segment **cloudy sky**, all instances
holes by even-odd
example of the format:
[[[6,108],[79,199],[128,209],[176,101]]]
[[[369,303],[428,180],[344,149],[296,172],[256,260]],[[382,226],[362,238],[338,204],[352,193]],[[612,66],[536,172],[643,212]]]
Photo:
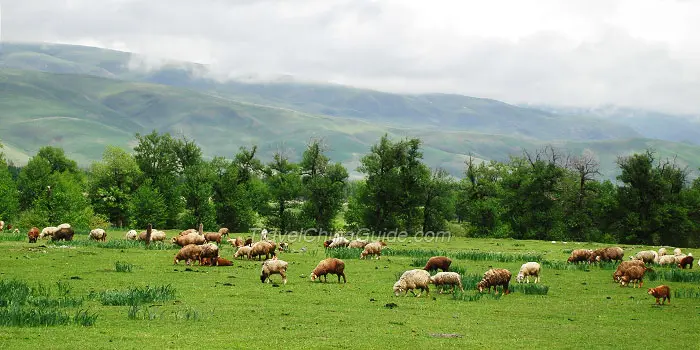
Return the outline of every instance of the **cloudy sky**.
[[[158,58],[169,58],[211,64],[218,78],[254,75],[261,78],[285,74],[304,80],[331,82],[396,92],[444,92],[499,99],[513,103],[541,103],[576,106],[613,104],[700,115],[700,0],[494,0],[490,1],[360,0],[231,0],[0,0],[2,15],[1,37],[5,41],[56,42],[97,46],[135,52]]]

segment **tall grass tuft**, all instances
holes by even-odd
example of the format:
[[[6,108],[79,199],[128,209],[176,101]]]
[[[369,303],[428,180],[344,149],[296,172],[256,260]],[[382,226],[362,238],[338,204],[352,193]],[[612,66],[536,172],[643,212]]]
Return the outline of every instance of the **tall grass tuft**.
[[[676,298],[685,298],[700,299],[700,289],[698,288],[686,288],[680,287],[682,288],[675,288],[673,291],[673,297]]]
[[[121,306],[130,305],[130,306],[159,301],[167,301],[175,299],[175,289],[170,285],[165,285],[163,286],[153,287],[147,286],[143,288],[137,287],[130,287],[126,290],[108,290],[92,296],[97,298],[103,305]]]
[[[86,327],[89,326],[93,326],[97,320],[98,316],[96,313],[92,314],[87,311],[89,310],[78,310],[75,315],[74,315],[72,320],[74,324]]]
[[[348,248],[342,247],[340,248],[325,248],[325,253],[326,257],[331,257],[341,259],[359,259],[360,255],[363,250],[362,248]]]
[[[27,234],[25,233],[19,233],[4,232],[0,233],[0,241],[21,241],[28,240]]]
[[[602,262],[591,264],[585,263],[581,263],[575,264],[564,261],[546,260],[541,261],[541,266],[545,268],[557,270],[568,270],[589,271],[592,269],[611,270],[615,270],[619,264],[615,262]]]
[[[442,250],[418,249],[395,249],[387,248],[382,251],[382,255],[393,256],[404,256],[411,257],[415,259],[424,258],[429,258],[433,256],[447,256],[453,259],[477,261],[519,262],[534,261],[538,261],[542,260],[542,254],[534,252],[524,253],[483,252],[481,251],[458,251],[450,252]]]
[[[680,269],[672,268],[673,269],[663,270],[659,269],[651,271],[646,271],[644,279],[650,281],[662,281],[679,282],[683,282],[700,283],[700,273],[692,272],[688,272],[684,270]]]
[[[466,274],[460,273],[463,287],[465,290],[474,289],[475,289],[478,283],[482,279],[483,275],[473,274]]]
[[[141,241],[121,239],[115,239],[104,242],[91,240],[81,240],[63,241],[57,242],[57,244],[75,247],[91,247],[111,249],[130,249],[137,248],[149,250],[173,250],[182,248],[168,241],[162,242],[152,242],[149,246],[145,246],[145,242]]]
[[[134,265],[126,262],[117,261],[116,263],[115,261],[115,271],[118,272],[132,272]]]
[[[452,296],[453,300],[466,301],[478,301],[484,299],[498,300],[502,297],[502,293],[497,294],[489,293],[481,293],[477,292],[472,294],[466,292],[456,291]]]
[[[513,292],[517,292],[525,294],[534,295],[547,295],[548,293],[549,287],[545,285],[539,284],[529,283],[531,284],[511,284],[509,289]]]

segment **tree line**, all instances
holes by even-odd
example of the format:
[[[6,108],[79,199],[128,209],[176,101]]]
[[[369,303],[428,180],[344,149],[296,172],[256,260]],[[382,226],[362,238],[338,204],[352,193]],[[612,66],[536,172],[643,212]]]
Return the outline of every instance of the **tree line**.
[[[257,146],[241,147],[233,156],[204,159],[201,148],[194,141],[154,131],[149,134],[136,134],[137,143],[132,152],[108,145],[101,159],[83,170],[58,147],[42,147],[23,168],[14,166],[0,153],[0,218],[23,228],[50,226],[67,221],[77,228],[112,227],[143,229],[149,223],[159,228],[197,227],[201,222],[207,231],[226,226],[234,232],[244,232],[260,227],[286,232],[329,233],[346,230],[416,234],[447,232],[475,237],[495,237],[523,239],[589,241],[698,247],[700,240],[700,179],[690,181],[688,170],[667,159],[659,159],[653,150],[617,158],[620,174],[615,182],[600,179],[599,163],[593,154],[567,155],[551,146],[513,156],[507,161],[478,161],[470,155],[465,163],[464,177],[456,179],[440,168],[431,169],[424,163],[420,138],[391,140],[386,134],[362,157],[357,171],[364,176],[362,180],[350,180],[347,168],[327,157],[328,147],[322,139],[310,139],[299,161],[294,162],[290,150],[278,149],[267,164],[259,159]]]

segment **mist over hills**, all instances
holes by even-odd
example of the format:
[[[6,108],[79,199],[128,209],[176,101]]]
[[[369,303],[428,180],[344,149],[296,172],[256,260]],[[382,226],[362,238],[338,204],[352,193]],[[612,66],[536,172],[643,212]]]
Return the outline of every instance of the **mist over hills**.
[[[507,160],[509,156],[551,144],[574,154],[589,149],[599,157],[604,176],[612,178],[617,172],[614,162],[616,157],[652,147],[663,157],[678,155],[678,160],[695,171],[700,165],[700,124],[692,117],[613,107],[601,108],[569,108],[545,106],[516,106],[494,100],[447,94],[395,94],[330,84],[304,83],[281,79],[273,81],[247,81],[221,80],[204,66],[185,62],[161,62],[122,52],[82,46],[3,43],[0,58],[0,135],[9,159],[22,163],[40,147],[47,144],[61,146],[83,166],[100,157],[106,144],[132,148],[135,132],[165,131],[195,139],[207,156],[232,156],[240,146],[259,145],[265,161],[280,147],[288,149],[298,158],[310,136],[324,137],[331,148],[330,156],[354,171],[360,158],[385,132],[394,137],[420,137],[424,142],[425,161],[430,165],[443,167],[456,176],[462,176],[465,158],[471,154],[480,159]]]

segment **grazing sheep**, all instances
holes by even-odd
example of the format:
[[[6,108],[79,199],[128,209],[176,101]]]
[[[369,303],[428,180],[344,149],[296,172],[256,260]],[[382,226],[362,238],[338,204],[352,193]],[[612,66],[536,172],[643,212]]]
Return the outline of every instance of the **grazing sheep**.
[[[71,228],[71,225],[67,223],[64,223],[57,226],[57,227],[59,230],[64,228],[68,229],[66,228]]]
[[[223,228],[223,227],[219,229],[218,232],[222,236],[228,236],[229,234],[229,229],[227,228]]]
[[[328,248],[333,241],[331,238],[330,240],[328,240],[324,241],[323,246],[324,244],[324,248]]]
[[[668,304],[670,304],[670,289],[668,286],[664,285],[660,285],[656,287],[648,289],[648,294],[651,295],[656,298],[656,304],[660,304],[658,299],[662,298],[661,306],[662,305],[668,300]]]
[[[90,231],[89,235],[90,239],[101,241],[105,241],[106,239],[106,231],[103,229],[98,228]]]
[[[247,246],[252,246],[253,242],[252,238],[247,238],[245,241],[244,245]]]
[[[204,232],[205,241],[208,242],[215,242],[219,244],[221,243],[222,234],[219,232],[206,232],[205,234]]]
[[[328,248],[346,247],[349,245],[350,241],[346,239],[347,238],[340,236],[342,237],[337,237],[333,239],[331,243],[329,244]]]
[[[540,282],[540,275],[541,267],[539,263],[535,262],[528,262],[523,264],[520,269],[518,274],[516,277],[516,281],[521,284],[524,278],[528,284],[529,282],[529,276],[535,276],[534,284]]]
[[[199,234],[198,230],[196,229],[188,229],[179,233],[179,236],[185,236],[194,233]]]
[[[663,256],[667,254],[667,252],[666,248],[663,247],[658,250],[658,254],[659,256]]]
[[[418,298],[424,290],[428,296],[429,294],[430,275],[429,272],[422,269],[414,269],[404,272],[397,282],[393,286],[393,291],[396,297],[403,293],[405,297],[409,291]],[[417,296],[414,291],[416,289],[421,289]]]
[[[602,248],[594,250],[593,254],[589,258],[589,262],[613,261],[622,261],[624,257],[624,250],[619,247],[605,247],[607,248]]]
[[[273,258],[264,261],[262,265],[261,274],[260,278],[262,283],[268,282],[269,284],[271,280],[270,277],[273,274],[279,274],[282,278],[283,284],[286,285],[287,281],[286,275],[288,264],[286,261],[280,260]]]
[[[325,282],[327,282],[327,274],[333,274],[337,275],[338,279],[338,284],[342,275],[343,283],[346,283],[346,277],[344,273],[345,264],[342,260],[335,258],[328,258],[321,261],[311,273],[310,277],[313,282],[317,277],[320,281],[322,276],[325,278]]]
[[[674,255],[675,263],[677,266],[682,260],[688,256],[685,254],[680,254],[678,255]]]
[[[239,237],[238,237],[234,239],[230,238],[227,239],[227,243],[228,241],[233,247],[238,248],[244,246],[244,241]]]
[[[576,249],[572,251],[570,256],[567,260],[567,262],[572,263],[576,263],[588,261],[590,257],[593,253],[593,250],[587,249]]]
[[[349,243],[348,247],[351,248],[364,248],[368,243],[368,241],[359,239],[356,239]]]
[[[272,244],[268,242],[264,241],[260,241],[253,244],[249,253],[248,254],[248,259],[252,259],[254,257],[258,257],[258,261],[263,254],[265,259],[269,259],[271,254],[274,256],[274,248]]]
[[[282,252],[283,251],[288,251],[289,249],[289,243],[285,242],[280,242],[279,246],[279,250]]]
[[[5,222],[1,220],[0,221],[0,231],[4,230],[4,228]]]
[[[461,291],[464,291],[461,281],[461,278],[459,274],[455,272],[439,272],[430,278],[430,282],[436,286],[444,286],[448,285],[451,286],[451,293],[455,291],[455,287],[458,286]],[[439,289],[439,294],[441,294],[443,290]]]
[[[623,261],[618,265],[616,270],[613,274],[613,281],[617,283],[621,280],[620,279],[624,274],[626,270],[633,266],[637,266],[641,267],[646,268],[646,267],[645,263],[641,260],[632,260],[628,261]]]
[[[648,268],[636,266],[633,266],[624,271],[624,272],[620,279],[621,286],[625,286],[632,282],[634,288],[636,284],[635,282],[638,282],[638,287],[641,288],[643,284],[643,278]]]
[[[673,252],[675,253],[673,254],[677,256],[682,254],[682,252],[680,248],[675,248]]]
[[[74,230],[67,224],[61,224],[63,225],[59,225],[59,230],[54,233],[52,237],[52,241],[58,241],[63,240],[68,241],[72,241],[74,234]]]
[[[199,261],[202,253],[202,246],[194,244],[190,244],[182,247],[174,257],[174,265],[179,263],[180,260],[185,260],[187,265],[194,261]]]
[[[238,248],[234,255],[234,259],[235,259],[239,257],[248,257],[252,249],[252,247],[246,246],[242,246]]]
[[[440,269],[444,272],[448,272],[452,261],[450,258],[443,256],[434,256],[429,259],[423,269],[430,272]]]
[[[692,255],[688,255],[688,256],[683,257],[678,264],[678,267],[685,269],[689,264],[690,269],[692,269],[694,258]]]
[[[642,251],[638,252],[635,256],[631,256],[630,259],[639,260],[643,261],[644,263],[649,264],[655,263],[659,261],[659,256],[657,252],[652,250],[648,250],[646,251]]]
[[[224,258],[220,257],[219,256],[216,260],[216,264],[212,264],[212,259],[210,258],[202,258],[202,265],[207,266],[233,266],[232,262]]]
[[[204,236],[197,233],[191,233],[186,235],[174,237],[171,239],[172,243],[181,246],[185,246],[191,244],[195,244],[200,245],[206,243],[206,240]]]
[[[382,248],[386,246],[386,243],[382,241],[378,241],[376,242],[368,243],[363,250],[360,255],[360,259],[364,259],[366,256],[371,255],[375,255],[380,260]]]
[[[494,287],[494,292],[498,293],[497,289],[498,285],[502,287],[504,294],[509,294],[509,285],[512,275],[509,270],[505,269],[495,268],[497,269],[491,269],[485,272],[483,277],[481,281],[477,283],[477,288],[481,294],[485,288],[488,288],[488,292],[491,293],[491,287]]]
[[[44,228],[43,228],[40,234],[39,238],[51,237],[58,231],[58,227],[46,227]]]
[[[28,232],[28,237],[29,243],[36,243],[37,239],[38,238],[40,233],[38,228],[36,227],[32,227]]]
[[[125,238],[128,240],[136,240],[138,236],[138,235],[137,231],[133,230],[130,230],[126,233]]]
[[[658,264],[663,266],[664,265],[670,265],[677,264],[676,259],[677,258],[673,255],[662,255],[664,256],[660,256],[659,259]]]
[[[209,258],[211,262],[215,265],[217,264],[219,255],[219,249],[217,245],[212,243],[208,243],[201,245],[202,249],[202,252],[200,256],[200,265],[204,265],[202,263],[202,259],[205,258]]]
[[[159,242],[165,241],[166,237],[166,233],[163,231],[153,229],[151,232],[150,241],[152,242],[157,241],[161,241]],[[145,231],[140,234],[137,238],[139,240],[145,241],[147,232]]]

